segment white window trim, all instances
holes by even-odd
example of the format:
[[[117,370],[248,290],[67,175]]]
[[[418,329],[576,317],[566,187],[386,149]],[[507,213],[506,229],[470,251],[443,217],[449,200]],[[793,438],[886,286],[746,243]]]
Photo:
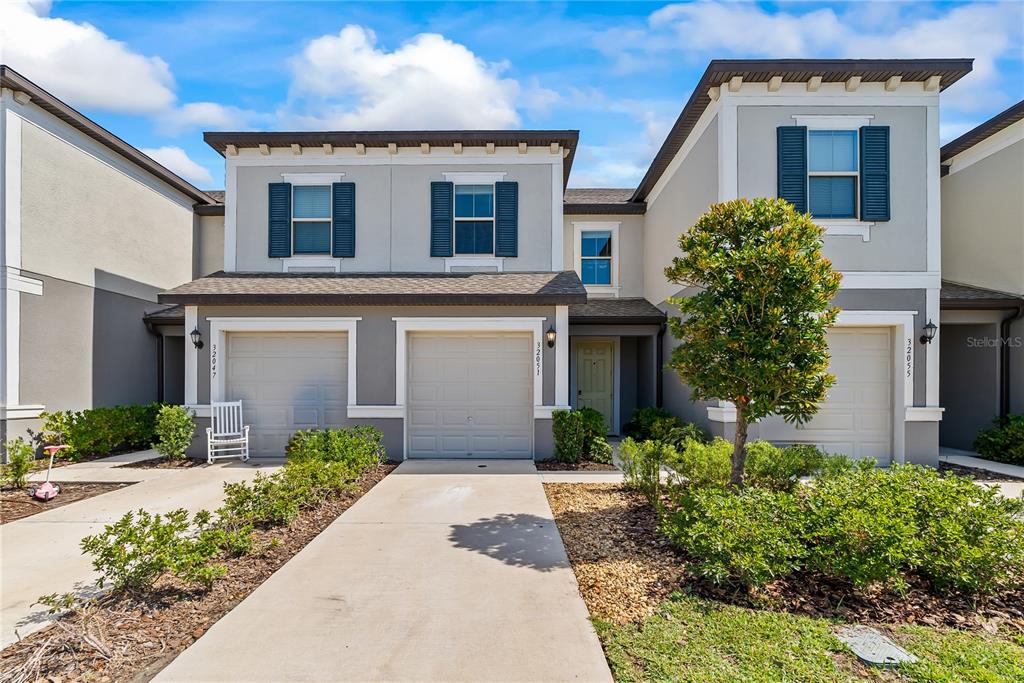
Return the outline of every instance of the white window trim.
[[[804,126],[811,130],[829,130],[858,129],[863,126],[870,125],[875,115],[797,115],[792,116],[798,126]]]
[[[340,258],[313,255],[309,256],[300,255],[280,259],[282,264],[282,272],[290,272],[290,267],[305,267],[330,268],[335,272],[340,272]]]
[[[453,267],[492,267],[496,268],[497,272],[503,272],[504,257],[489,256],[485,254],[479,255],[461,254],[454,256],[445,258],[445,272],[451,272]]]
[[[581,239],[584,232],[610,232],[612,241],[611,270],[611,285],[584,285],[587,292],[592,294],[607,295],[617,298],[620,292],[619,279],[619,255],[618,251],[619,239],[619,228],[622,222],[616,221],[573,221],[573,238],[574,268],[578,276],[582,279],[582,267]]]
[[[871,229],[875,226],[875,222],[867,222],[854,219],[817,219],[813,222],[824,228],[827,235],[838,236],[860,236],[863,242],[870,242],[870,237]]]
[[[872,117],[823,116],[819,117],[794,117],[798,122],[813,119],[821,125],[808,126],[807,145],[808,164],[807,179],[807,207],[810,212],[810,178],[815,177],[851,177],[855,179],[854,190],[854,217],[840,218],[814,218],[815,222],[826,228],[827,234],[840,235],[860,235],[863,241],[870,241],[870,230],[863,227],[864,222],[860,220],[860,136],[859,127],[840,126],[851,119],[856,120],[863,119],[869,121]],[[855,171],[813,171],[809,169],[810,130],[824,130],[840,132],[853,132],[855,136]],[[826,125],[831,121],[836,127]],[[831,223],[832,231],[828,230]]]
[[[361,317],[211,317],[206,319],[210,324],[210,403],[223,401],[225,393],[225,373],[218,370],[226,361],[226,338],[228,332],[346,332],[348,352],[347,369],[348,404],[356,404],[357,374],[357,348],[356,329]],[[191,398],[186,390],[186,403],[191,405],[198,402]],[[186,322],[188,318],[188,308],[194,307],[186,307]]]
[[[341,182],[346,173],[281,173],[282,180],[295,186],[321,186]]]
[[[493,184],[497,182],[503,181],[507,174],[506,172],[444,172],[444,180],[459,185],[480,185]]]
[[[287,259],[313,259],[322,260],[332,258],[333,248],[333,196],[330,202],[330,215],[326,217],[302,218],[296,218],[294,214],[295,205],[294,192],[296,187],[301,186],[322,187],[326,186],[330,193],[332,189],[329,182],[306,182],[304,183],[292,183],[291,191],[292,195],[290,200],[291,206],[290,229],[291,235],[290,251],[292,255]],[[295,254],[295,223],[321,223],[328,222],[329,238],[329,246],[327,252]],[[312,176],[322,177],[330,174],[303,174],[307,177]],[[283,268],[287,273],[287,264],[283,264]]]

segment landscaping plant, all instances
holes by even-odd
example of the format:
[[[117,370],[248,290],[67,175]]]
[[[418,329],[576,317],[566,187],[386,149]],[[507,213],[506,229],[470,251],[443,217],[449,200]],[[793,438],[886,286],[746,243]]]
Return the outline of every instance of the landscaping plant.
[[[164,405],[160,407],[156,420],[155,429],[157,441],[153,443],[153,448],[167,458],[172,460],[184,458],[186,451],[191,444],[195,432],[194,413],[182,406],[170,405]]]
[[[599,457],[604,457],[605,448],[599,445],[595,447],[598,440],[603,442],[608,428],[603,416],[599,411],[589,408],[568,410],[557,410],[553,412],[553,431],[556,461],[564,463],[576,463],[584,459],[592,459],[595,448],[600,451]]]
[[[640,491],[657,511],[661,509],[661,471],[663,466],[676,455],[673,448],[663,443],[649,440],[640,442],[627,437],[620,443],[620,456],[625,484]]]
[[[654,423],[660,420],[670,419],[673,417],[669,412],[662,408],[656,407],[643,407],[635,409],[631,417],[630,421],[623,426],[623,435],[632,438],[637,441],[653,440],[653,427]]]
[[[983,458],[997,462],[1024,466],[1024,415],[1017,414],[994,419],[995,427],[981,431],[974,442],[974,448]]]
[[[822,229],[782,199],[739,199],[714,205],[678,241],[681,253],[664,272],[670,283],[701,289],[692,295],[670,299],[681,314],[668,320],[671,332],[681,343],[674,349],[669,364],[691,388],[693,399],[732,401],[738,414],[729,482],[735,489],[743,485],[748,424],[776,413],[787,421],[802,424],[812,417],[835,379],[828,371],[829,359],[826,333],[839,311],[830,304],[839,287],[841,277],[822,254]]]
[[[90,456],[103,456],[122,451],[149,448],[156,437],[156,419],[161,405],[156,403],[141,405],[126,405],[96,408],[80,411],[69,411],[45,412],[41,414],[43,442],[49,444],[70,446],[62,454],[72,460]]]
[[[4,444],[7,453],[8,463],[3,466],[3,480],[13,488],[22,489],[27,485],[27,475],[31,470],[34,457],[34,451],[31,445],[19,437]]]

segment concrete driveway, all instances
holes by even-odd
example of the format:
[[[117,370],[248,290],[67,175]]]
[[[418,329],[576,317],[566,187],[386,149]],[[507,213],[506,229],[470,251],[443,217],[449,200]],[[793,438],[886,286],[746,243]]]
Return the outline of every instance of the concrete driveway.
[[[159,674],[156,681],[611,681],[610,674],[578,589],[537,473],[530,462],[408,462],[380,483]]]
[[[93,592],[96,576],[89,557],[82,555],[78,544],[83,537],[95,533],[130,510],[143,508],[156,514],[183,507],[193,512],[202,509],[215,509],[223,501],[223,483],[252,479],[258,471],[272,471],[272,464],[257,466],[230,461],[184,469],[145,469],[116,467],[127,462],[159,457],[155,451],[144,451],[53,469],[53,480],[57,482],[79,481],[98,482],[139,482],[124,488],[1,525],[0,534],[0,648],[49,624],[45,608],[32,606],[41,595],[72,591]],[[32,480],[41,480],[46,472],[32,475]]]

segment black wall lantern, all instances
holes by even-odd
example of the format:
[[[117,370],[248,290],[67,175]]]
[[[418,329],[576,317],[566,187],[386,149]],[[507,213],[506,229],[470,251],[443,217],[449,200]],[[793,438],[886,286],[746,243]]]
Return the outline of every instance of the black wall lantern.
[[[553,326],[547,330],[546,335],[547,345],[549,348],[553,348],[555,344],[556,338],[556,332]]]
[[[191,340],[194,346],[197,350],[203,348],[204,346],[201,333],[196,326],[190,334]]]
[[[929,319],[928,323],[924,326],[922,335],[920,338],[920,343],[925,344],[930,344],[935,337],[938,327]]]

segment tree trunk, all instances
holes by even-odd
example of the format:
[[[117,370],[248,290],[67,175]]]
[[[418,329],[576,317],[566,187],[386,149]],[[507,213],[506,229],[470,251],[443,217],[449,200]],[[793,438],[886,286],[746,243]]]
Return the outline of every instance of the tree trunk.
[[[734,441],[734,448],[732,456],[732,465],[730,481],[730,487],[734,490],[738,490],[743,487],[745,463],[747,455],[746,445],[748,429],[747,417],[742,407],[738,406],[737,414],[736,431]]]

